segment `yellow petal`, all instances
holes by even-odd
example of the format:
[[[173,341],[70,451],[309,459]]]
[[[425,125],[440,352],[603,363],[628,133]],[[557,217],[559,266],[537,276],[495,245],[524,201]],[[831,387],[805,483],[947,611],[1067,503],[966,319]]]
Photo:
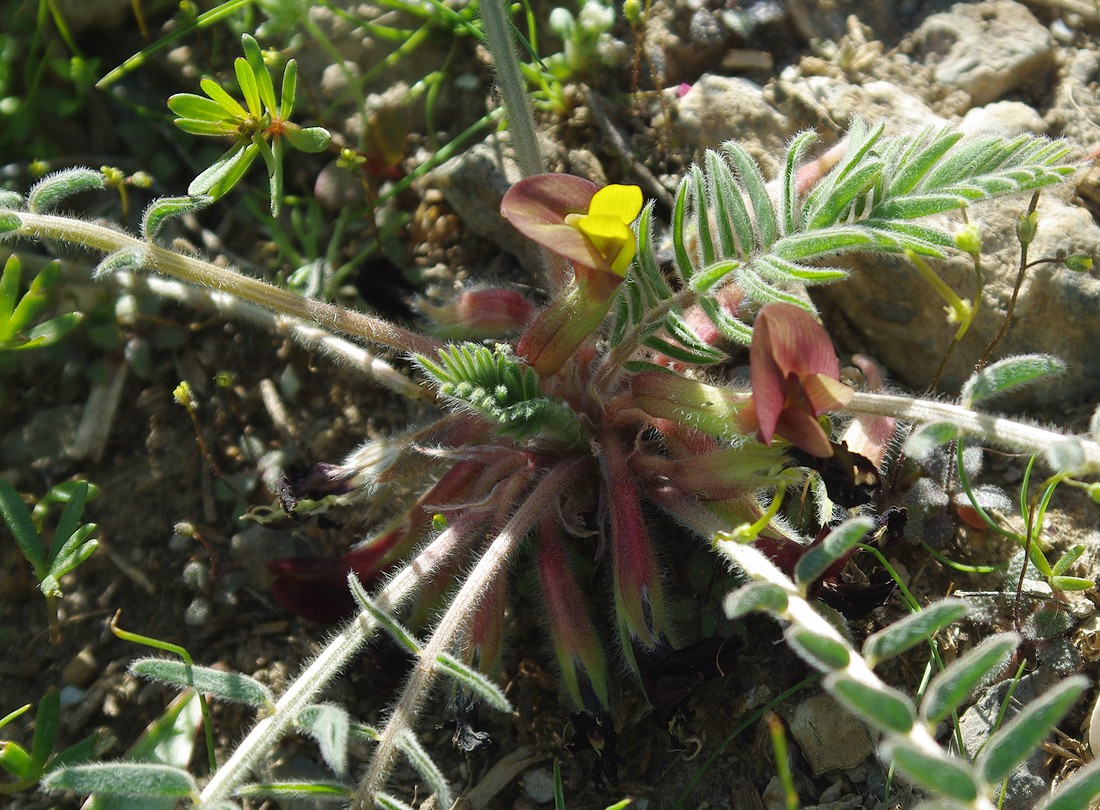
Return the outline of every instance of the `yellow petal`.
[[[589,207],[588,215],[613,217],[627,226],[635,220],[641,211],[643,199],[639,186],[612,184],[598,190],[592,198]]]

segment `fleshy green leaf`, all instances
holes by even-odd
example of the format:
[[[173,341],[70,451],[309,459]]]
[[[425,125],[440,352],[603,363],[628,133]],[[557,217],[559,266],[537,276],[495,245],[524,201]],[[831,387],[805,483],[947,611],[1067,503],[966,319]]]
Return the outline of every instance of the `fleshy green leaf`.
[[[292,800],[297,799],[312,801],[348,801],[354,797],[355,791],[348,786],[333,782],[313,781],[309,782],[279,782],[257,783],[244,786],[235,793],[239,796]]]
[[[158,658],[146,658],[133,661],[128,669],[135,675],[181,688],[192,688],[220,699],[251,706],[258,709],[272,709],[274,702],[271,693],[265,686],[249,676],[240,673],[222,671],[200,666],[189,666],[181,661]]]
[[[971,407],[997,395],[1026,384],[1062,374],[1066,369],[1065,363],[1056,357],[1040,354],[1029,354],[1009,357],[988,365],[966,382],[962,388],[961,399],[965,407]]]
[[[854,547],[873,526],[871,519],[864,517],[856,517],[848,520],[835,528],[821,541],[806,551],[796,565],[794,573],[795,582],[804,588],[814,582],[834,563]]]
[[[20,284],[22,273],[22,263],[17,255],[13,254],[5,261],[3,270],[0,276],[0,339],[10,338],[18,331],[17,327],[9,326],[9,321],[19,298]]]
[[[296,59],[289,59],[284,66],[281,89],[281,93],[278,114],[284,121],[290,119],[293,114],[296,101],[297,71]]]
[[[183,769],[167,765],[121,762],[108,762],[74,766],[53,771],[42,780],[42,788],[48,791],[69,791],[81,794],[118,795],[137,799],[175,797],[180,799],[197,796],[199,788],[191,775]]]
[[[1017,765],[1030,755],[1068,711],[1088,686],[1088,680],[1082,676],[1075,676],[1064,680],[1039,697],[1034,699],[1004,726],[990,738],[975,763],[978,772],[987,783],[995,784],[1007,777]]]
[[[331,143],[331,133],[323,127],[288,127],[284,133],[287,141],[297,150],[308,153],[319,153],[325,151]]]
[[[513,711],[513,707],[499,686],[481,673],[474,670],[449,654],[442,654],[436,659],[436,663],[442,671],[460,684],[487,704],[502,712],[509,713]]]
[[[234,118],[234,114],[215,99],[190,93],[181,93],[170,96],[167,102],[169,109],[180,119],[219,125],[227,125],[230,131],[234,131],[240,122]],[[248,116],[238,103],[240,111],[240,119],[244,120]],[[210,95],[210,90],[205,83],[210,80],[203,80],[203,86]],[[218,86],[211,81],[209,85],[217,87],[220,92],[225,93]]]
[[[740,618],[754,611],[762,611],[778,614],[785,612],[788,605],[788,593],[774,583],[754,582],[745,585],[731,592],[725,599],[723,605],[726,616],[732,620]]]
[[[1061,785],[1053,796],[1038,805],[1036,810],[1087,810],[1093,806],[1096,798],[1100,793],[1100,759],[1093,759],[1093,761],[1075,773]]]
[[[873,685],[865,683],[843,673],[834,673],[825,680],[826,689],[850,711],[868,723],[886,732],[898,734],[907,734],[912,728],[915,721],[915,711],[910,699],[897,690],[880,684]]]
[[[807,630],[796,625],[790,625],[784,632],[785,639],[795,653],[812,665],[826,672],[830,672],[842,669],[848,666],[851,656],[851,650],[839,640]]]
[[[124,247],[105,256],[96,266],[93,272],[93,277],[101,279],[119,272],[138,272],[149,263],[149,252],[143,247]]]
[[[56,687],[50,686],[40,701],[36,710],[33,736],[30,754],[33,762],[38,769],[43,769],[53,750],[56,743],[58,730],[60,725],[60,694]]]
[[[20,351],[33,349],[51,345],[61,340],[80,324],[85,317],[82,313],[75,312],[61,315],[37,325],[30,330],[22,341],[15,344],[2,346],[7,350]]]
[[[191,196],[160,198],[151,202],[144,212],[142,222],[142,232],[145,239],[151,242],[168,219],[194,213],[210,205],[213,201],[210,196]]]
[[[269,69],[264,61],[262,52],[256,40],[248,34],[243,34],[242,39],[242,45],[245,57],[255,79],[257,91],[265,113],[274,115],[278,108],[273,85]]]
[[[353,596],[360,606],[376,620],[384,631],[388,633],[396,642],[414,654],[419,654],[421,650],[421,643],[393,617],[378,606],[365,590],[356,574],[352,571],[347,578],[348,584]]]
[[[882,743],[882,755],[884,760],[893,764],[902,775],[915,784],[933,793],[948,799],[966,803],[975,801],[979,795],[979,787],[965,760],[950,757],[941,751],[931,752],[918,748],[905,738],[891,738]]]
[[[351,720],[347,711],[340,706],[332,704],[313,704],[305,708],[300,714],[297,720],[297,725],[317,742],[323,759],[338,776],[345,777],[347,770],[348,740]]]
[[[914,430],[906,439],[903,445],[903,452],[908,455],[918,460],[924,460],[936,448],[949,443],[962,436],[962,431],[955,425],[951,423],[935,423],[924,425]]]
[[[33,186],[28,194],[28,208],[35,213],[48,213],[57,207],[64,199],[85,191],[103,189],[105,184],[102,173],[85,168],[70,168],[48,175]]]
[[[871,667],[900,654],[935,635],[939,630],[957,621],[968,613],[968,605],[960,599],[949,598],[938,601],[919,611],[891,624],[870,636],[863,645],[862,654]]]
[[[231,189],[244,175],[258,154],[258,148],[251,142],[241,142],[236,144],[217,161],[198,175],[191,183],[187,193],[192,196],[208,195],[212,200],[217,200]]]
[[[1088,590],[1094,587],[1096,583],[1092,579],[1069,576],[1053,576],[1050,581],[1052,587],[1062,591],[1083,591]]]
[[[39,576],[46,572],[46,555],[37,531],[32,521],[30,512],[16,491],[7,481],[0,479],[0,513],[20,548],[24,556]]]
[[[200,88],[221,108],[223,116],[241,122],[247,120],[248,114],[243,106],[213,79],[203,77],[200,81]],[[183,117],[196,118],[205,117],[191,114],[181,116]]]
[[[989,681],[998,673],[1020,642],[1020,636],[1014,633],[1005,633],[988,638],[953,662],[942,672],[936,675],[931,682],[921,705],[921,714],[930,724],[937,724],[948,717],[957,707],[970,697],[976,687]]]
[[[453,803],[451,791],[446,779],[441,771],[418,741],[414,733],[407,729],[400,734],[398,745],[415,769],[425,781],[431,792],[435,794],[438,806],[450,808]]]

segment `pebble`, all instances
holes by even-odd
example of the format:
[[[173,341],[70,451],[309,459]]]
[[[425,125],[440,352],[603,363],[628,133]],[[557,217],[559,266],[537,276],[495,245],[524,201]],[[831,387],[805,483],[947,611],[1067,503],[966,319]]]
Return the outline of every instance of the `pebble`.
[[[789,721],[790,735],[798,744],[807,762],[816,776],[830,771],[847,769],[857,766],[874,753],[874,745],[870,733],[862,722],[837,704],[833,698],[826,694],[820,694],[802,701],[794,710]]]
[[[62,671],[62,682],[68,686],[80,688],[85,688],[95,679],[100,669],[94,653],[94,648],[89,644],[83,648],[66,665]]]

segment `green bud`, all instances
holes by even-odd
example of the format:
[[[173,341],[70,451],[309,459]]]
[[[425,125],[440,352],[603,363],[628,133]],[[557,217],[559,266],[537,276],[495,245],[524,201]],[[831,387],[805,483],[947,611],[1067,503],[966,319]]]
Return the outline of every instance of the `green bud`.
[[[1092,270],[1093,266],[1093,260],[1091,256],[1087,254],[1072,254],[1064,257],[1062,260],[1065,266],[1069,269],[1076,272],[1088,272]]]
[[[1033,241],[1037,231],[1038,223],[1038,216],[1037,212],[1033,211],[1029,213],[1021,216],[1017,224],[1016,229],[1017,237],[1022,246],[1028,246]]]
[[[1092,482],[1087,487],[1087,491],[1088,495],[1095,503],[1100,504],[1100,482]]]
[[[955,238],[955,244],[958,249],[972,256],[977,256],[981,253],[982,243],[981,232],[977,225],[967,224],[959,232]]]

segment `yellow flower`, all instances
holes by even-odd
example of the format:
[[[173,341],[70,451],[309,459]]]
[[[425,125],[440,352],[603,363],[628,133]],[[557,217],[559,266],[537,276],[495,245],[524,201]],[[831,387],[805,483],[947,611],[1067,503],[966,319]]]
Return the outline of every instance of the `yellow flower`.
[[[586,214],[567,214],[564,222],[580,231],[607,262],[611,270],[620,277],[624,276],[636,252],[636,242],[630,226],[640,213],[644,201],[639,186],[614,184],[601,188],[593,195]]]

